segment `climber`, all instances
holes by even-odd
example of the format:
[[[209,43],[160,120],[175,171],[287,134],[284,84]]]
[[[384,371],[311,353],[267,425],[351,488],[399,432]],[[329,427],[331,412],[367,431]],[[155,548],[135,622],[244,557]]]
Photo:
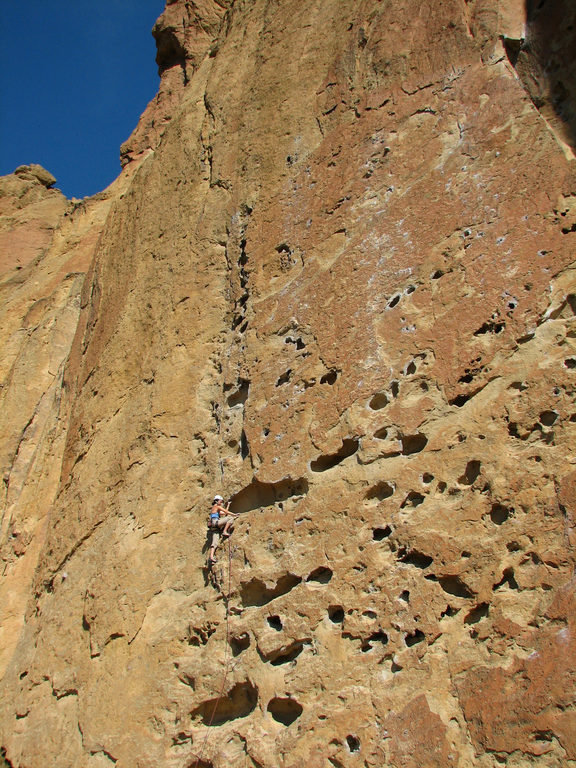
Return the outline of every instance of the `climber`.
[[[234,530],[234,520],[238,515],[229,511],[231,501],[225,506],[222,505],[224,501],[222,496],[216,495],[213,501],[208,520],[208,532],[210,536],[210,546],[208,558],[208,563],[211,565],[216,562],[215,555],[216,550],[220,541],[220,537],[228,538]]]

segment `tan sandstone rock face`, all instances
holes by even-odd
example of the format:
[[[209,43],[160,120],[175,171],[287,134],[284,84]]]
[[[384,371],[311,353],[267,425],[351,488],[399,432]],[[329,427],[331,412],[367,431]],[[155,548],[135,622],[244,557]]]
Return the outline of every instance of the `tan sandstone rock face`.
[[[337,0],[184,3],[176,0],[156,23],[161,89],[122,151],[126,168],[114,186],[78,207],[28,175],[3,178],[7,237],[19,232],[4,276],[2,453],[5,488],[2,549],[4,576],[0,742],[7,763],[14,767],[321,768],[479,768],[576,765],[574,610],[576,371],[574,261],[576,177],[565,108],[557,124],[535,104],[511,45],[533,20],[522,3],[481,0]],[[205,520],[215,492],[231,499],[237,527],[212,570],[206,570]],[[567,64],[560,72],[563,83],[574,76]],[[563,52],[575,35],[566,28]]]

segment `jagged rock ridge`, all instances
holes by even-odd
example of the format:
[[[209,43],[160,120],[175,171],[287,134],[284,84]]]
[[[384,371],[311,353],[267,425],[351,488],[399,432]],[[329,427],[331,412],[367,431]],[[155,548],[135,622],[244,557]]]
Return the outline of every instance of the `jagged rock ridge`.
[[[8,765],[223,767],[425,766],[576,765],[574,697],[575,297],[573,277],[576,179],[570,135],[573,71],[543,64],[541,10],[517,1],[332,0],[177,3],[170,3],[155,28],[162,86],[122,151],[124,172],[106,192],[80,203],[66,201],[34,166],[2,180],[2,345],[3,581],[1,743]],[[241,518],[212,578],[204,569],[206,507],[216,490],[231,498]],[[554,41],[554,62],[566,62],[574,36],[574,10],[567,4],[550,4],[564,10],[565,33]]]

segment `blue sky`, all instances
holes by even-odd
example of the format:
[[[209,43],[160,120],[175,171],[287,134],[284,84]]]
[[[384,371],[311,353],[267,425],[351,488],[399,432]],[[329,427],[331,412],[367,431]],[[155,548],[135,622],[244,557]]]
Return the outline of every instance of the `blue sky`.
[[[0,0],[0,175],[10,173],[21,164],[40,163],[57,178],[57,187],[69,197],[83,197],[103,190],[120,172],[119,147],[132,131],[146,106],[156,93],[159,81],[155,62],[156,48],[151,33],[152,26],[164,9],[165,0]]]

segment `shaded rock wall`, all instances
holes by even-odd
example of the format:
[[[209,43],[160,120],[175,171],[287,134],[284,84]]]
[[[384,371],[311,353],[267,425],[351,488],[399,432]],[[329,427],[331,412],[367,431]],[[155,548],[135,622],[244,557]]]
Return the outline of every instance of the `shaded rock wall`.
[[[170,3],[155,28],[161,89],[122,150],[125,168],[117,184],[79,210],[45,187],[34,193],[55,207],[42,212],[52,237],[49,251],[3,284],[15,308],[3,326],[14,350],[4,383],[6,508],[2,554],[9,612],[0,718],[3,750],[11,766],[285,766],[564,766],[576,763],[574,696],[575,321],[573,223],[576,178],[567,140],[536,107],[510,50],[528,19],[523,3],[344,0],[222,2]],[[212,573],[204,569],[206,507],[216,490],[230,498],[240,518]],[[67,259],[78,260],[72,280]]]
[[[507,52],[531,98],[561,141],[565,142],[573,151],[576,144],[576,74],[574,66],[574,48],[576,44],[576,8],[573,3],[549,2],[526,0],[526,23],[520,40],[505,40]]]

